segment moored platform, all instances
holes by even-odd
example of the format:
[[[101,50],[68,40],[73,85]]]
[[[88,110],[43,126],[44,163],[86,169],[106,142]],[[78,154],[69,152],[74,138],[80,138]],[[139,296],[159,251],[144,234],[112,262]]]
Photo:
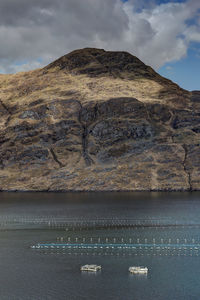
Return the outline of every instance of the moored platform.
[[[80,269],[82,270],[80,271],[87,271],[96,272],[100,270],[101,270],[101,266],[100,265],[90,264],[92,265],[87,264],[83,266],[82,265]]]
[[[130,267],[129,268],[129,272],[135,274],[147,274],[148,272],[148,268],[147,267],[137,266],[132,266]]]

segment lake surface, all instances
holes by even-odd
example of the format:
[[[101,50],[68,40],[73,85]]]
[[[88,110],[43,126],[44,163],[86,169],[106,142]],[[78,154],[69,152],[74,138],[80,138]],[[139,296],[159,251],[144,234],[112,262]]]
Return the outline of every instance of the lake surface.
[[[0,193],[0,300],[65,300],[94,299],[137,300],[144,299],[169,300],[200,299],[200,193],[195,192],[191,193],[29,193]],[[102,270],[96,273],[84,273],[79,270],[82,264],[101,264]],[[149,270],[148,275],[133,275],[128,272],[129,266],[147,266]],[[56,244],[73,245],[73,247],[30,248],[39,244]]]

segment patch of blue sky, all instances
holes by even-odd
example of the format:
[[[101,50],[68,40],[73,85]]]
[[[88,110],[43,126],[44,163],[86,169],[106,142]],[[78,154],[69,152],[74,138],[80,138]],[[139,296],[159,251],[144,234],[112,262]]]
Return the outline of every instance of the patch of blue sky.
[[[199,20],[200,8],[198,11],[199,13],[196,17],[186,20],[186,22],[185,23],[189,26],[198,25]]]
[[[152,8],[152,5],[154,5],[158,6],[162,4],[175,3],[184,3],[188,0],[136,0],[134,8],[135,12],[140,13],[143,9],[148,8],[146,9],[151,8]],[[129,0],[120,0],[124,3],[129,2]]]
[[[147,5],[153,2],[157,4],[161,4],[172,3],[183,3],[187,1],[188,0],[146,0],[145,2]],[[123,2],[127,2],[130,0],[120,0]]]
[[[174,3],[183,3],[187,1],[188,0],[169,0],[171,1],[167,0],[155,0],[155,2],[159,4]]]
[[[15,62],[15,66],[22,66],[28,64],[29,64],[29,60],[25,59],[24,60],[20,60]],[[42,61],[42,58],[37,58],[35,61],[39,63],[42,63],[43,59]]]
[[[17,66],[21,66],[25,64],[28,64],[28,60],[19,60],[21,61],[16,61],[15,64]]]
[[[163,76],[175,82],[181,87],[188,90],[200,90],[200,44],[198,43],[191,43],[190,47],[188,51],[187,56],[179,61],[175,62],[168,63],[166,64],[158,70],[158,73]]]

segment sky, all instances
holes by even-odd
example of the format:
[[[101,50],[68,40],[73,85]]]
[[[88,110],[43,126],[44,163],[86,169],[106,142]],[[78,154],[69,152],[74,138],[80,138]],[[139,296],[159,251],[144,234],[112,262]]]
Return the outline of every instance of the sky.
[[[200,90],[200,0],[55,0],[0,0],[0,73],[12,73],[34,69],[44,66],[61,56],[66,54],[73,50],[88,47],[94,47],[117,51],[127,51],[141,59],[145,63],[151,66],[162,75],[174,81],[184,88],[190,90]]]

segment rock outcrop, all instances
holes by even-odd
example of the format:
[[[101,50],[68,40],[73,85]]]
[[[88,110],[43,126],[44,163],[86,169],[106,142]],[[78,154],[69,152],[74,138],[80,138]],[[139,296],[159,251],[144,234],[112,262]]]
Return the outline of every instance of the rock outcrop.
[[[29,72],[10,75],[0,75],[0,190],[49,191],[87,190],[92,191],[113,191],[120,190],[124,191],[147,190],[200,190],[200,91],[189,92],[182,89],[174,83],[162,77],[135,57],[125,52],[113,52],[88,48],[82,50],[78,50],[62,57],[44,68]]]

